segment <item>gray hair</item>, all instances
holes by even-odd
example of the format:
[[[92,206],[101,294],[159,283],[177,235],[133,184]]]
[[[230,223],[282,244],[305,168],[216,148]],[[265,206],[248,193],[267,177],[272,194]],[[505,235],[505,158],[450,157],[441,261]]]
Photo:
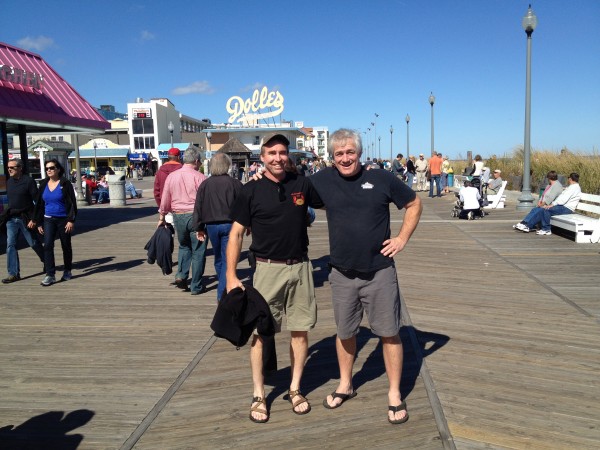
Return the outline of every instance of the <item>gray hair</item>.
[[[193,164],[201,160],[201,158],[200,153],[198,149],[192,147],[185,150],[183,157],[183,163],[186,164]]]
[[[354,141],[355,146],[359,156],[362,154],[362,142],[361,137],[359,132],[351,129],[341,128],[334,132],[330,137],[328,141],[328,151],[332,156],[336,146],[343,145],[346,141],[350,140]]]
[[[210,159],[210,171],[211,175],[215,176],[227,174],[232,163],[230,156],[224,153],[217,153]]]
[[[21,167],[21,168],[23,167],[23,163],[22,159],[18,158],[13,158],[15,159],[10,160],[15,162],[17,167]]]

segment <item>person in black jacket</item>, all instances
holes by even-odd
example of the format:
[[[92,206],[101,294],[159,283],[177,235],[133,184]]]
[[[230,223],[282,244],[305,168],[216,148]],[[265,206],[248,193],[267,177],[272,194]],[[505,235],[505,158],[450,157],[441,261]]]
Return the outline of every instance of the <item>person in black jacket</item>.
[[[40,285],[49,286],[56,282],[55,273],[54,241],[57,235],[60,239],[63,253],[64,269],[61,281],[69,281],[72,277],[72,254],[71,237],[77,212],[77,207],[74,189],[72,184],[65,176],[64,168],[56,158],[45,162],[45,170],[47,177],[41,181],[34,212],[34,223],[38,225],[38,232],[44,236],[44,250],[46,275]]]
[[[17,243],[19,234],[23,235],[28,243],[36,253],[42,262],[44,262],[44,255],[41,243],[37,240],[32,219],[34,204],[38,191],[35,181],[23,172],[23,163],[21,159],[13,159],[8,162],[8,171],[10,177],[7,181],[8,210],[1,216],[2,224],[6,226],[7,242],[7,265],[8,277],[1,280],[5,284],[20,281],[20,263],[17,248]]]
[[[215,269],[218,279],[217,300],[221,299],[226,286],[226,250],[232,223],[230,211],[233,203],[244,185],[238,180],[228,175],[231,164],[231,159],[226,153],[217,153],[210,159],[210,177],[200,185],[196,199],[193,216],[194,228],[197,232],[198,241],[205,241],[207,234],[213,248]]]

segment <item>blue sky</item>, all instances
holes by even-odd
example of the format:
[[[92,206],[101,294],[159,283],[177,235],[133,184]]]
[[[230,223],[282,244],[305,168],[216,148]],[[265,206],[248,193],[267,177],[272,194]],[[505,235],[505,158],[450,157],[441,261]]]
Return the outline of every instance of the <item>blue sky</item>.
[[[285,98],[284,120],[303,121],[306,126],[350,127],[364,131],[375,121],[384,158],[390,154],[390,125],[394,125],[393,153],[406,150],[406,113],[410,114],[410,154],[430,151],[431,108],[428,99],[431,90],[435,96],[435,148],[454,158],[472,151],[485,157],[507,154],[523,143],[524,127],[526,36],[520,25],[529,2],[520,0],[375,0],[267,1],[225,0],[213,2],[185,1],[43,1],[33,0],[26,2],[6,2],[3,8],[4,21],[0,40],[38,53],[92,105],[111,104],[122,113],[135,98],[169,98],[180,112],[199,119],[210,118],[214,123],[227,121],[226,102],[232,96],[248,97],[256,85],[279,91]],[[532,40],[532,148],[557,151],[564,147],[585,153],[600,151],[600,0],[545,0],[531,3],[539,21]]]

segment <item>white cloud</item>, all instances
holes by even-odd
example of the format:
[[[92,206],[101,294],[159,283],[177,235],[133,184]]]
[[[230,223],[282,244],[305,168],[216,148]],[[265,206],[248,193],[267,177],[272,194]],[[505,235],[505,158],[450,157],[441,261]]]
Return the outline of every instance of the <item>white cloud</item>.
[[[242,93],[245,92],[253,91],[256,89],[261,89],[264,85],[264,83],[258,82],[253,83],[255,84],[245,86],[240,90]]]
[[[173,89],[172,94],[175,95],[202,94],[207,95],[214,94],[215,90],[209,83],[208,81],[197,81],[186,86],[176,87],[178,88]]]
[[[152,33],[146,30],[144,30],[141,32],[140,39],[142,41],[147,41],[155,39],[155,35]]]
[[[50,47],[54,46],[54,39],[44,36],[40,36],[34,37],[28,36],[17,41],[17,45],[25,49],[40,52]]]

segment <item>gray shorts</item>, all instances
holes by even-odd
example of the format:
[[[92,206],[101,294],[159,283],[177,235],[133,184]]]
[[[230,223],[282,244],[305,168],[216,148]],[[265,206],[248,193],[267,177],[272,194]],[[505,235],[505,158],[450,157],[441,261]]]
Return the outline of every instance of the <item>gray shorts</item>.
[[[366,311],[370,327],[374,334],[381,337],[391,337],[399,334],[401,323],[401,307],[398,281],[395,267],[391,266],[368,274],[353,274],[343,273],[333,267],[329,277],[332,290],[332,300],[338,336],[341,339],[347,339],[355,336],[358,332],[363,315],[363,311]]]

